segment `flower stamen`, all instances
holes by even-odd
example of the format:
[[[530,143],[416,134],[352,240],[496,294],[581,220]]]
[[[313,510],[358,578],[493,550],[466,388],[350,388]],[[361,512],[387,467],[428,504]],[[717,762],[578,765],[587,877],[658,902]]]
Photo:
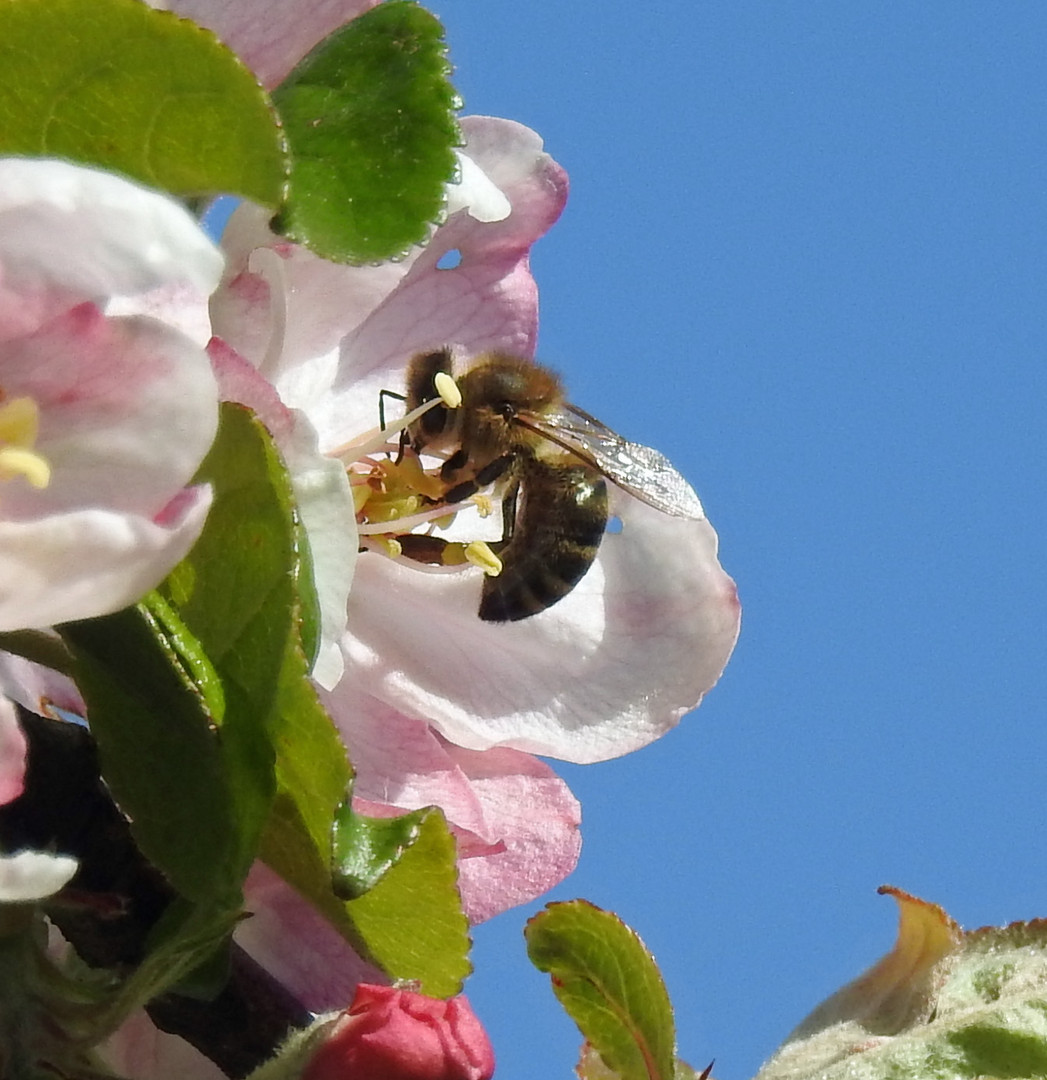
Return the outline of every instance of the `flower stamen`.
[[[39,425],[39,409],[34,399],[27,397],[10,399],[0,406],[0,480],[11,480],[20,476],[37,489],[46,488],[50,482],[51,468],[46,459],[33,448],[38,435]]]
[[[502,561],[485,541],[474,541],[466,545],[464,554],[467,561],[483,570],[485,575],[493,577],[497,576],[502,572],[503,566]]]
[[[360,459],[388,449],[395,449],[396,444],[390,439],[409,426],[432,409],[440,405],[453,407],[441,397],[436,397],[406,414],[389,426],[372,428],[351,440],[327,452],[327,456],[333,457],[344,462],[347,466]],[[448,377],[449,381],[457,393],[457,385]]]
[[[451,541],[435,534],[434,529],[448,529],[461,509],[472,504],[483,519],[491,515],[494,502],[489,494],[477,493],[459,503],[450,504],[443,500],[449,487],[438,466],[427,470],[420,456],[402,438],[398,443],[394,437],[439,404],[451,410],[462,406],[462,393],[452,376],[442,372],[433,379],[438,396],[406,414],[389,426],[371,430],[337,448],[329,454],[345,463],[353,493],[362,548],[433,570],[474,565],[491,577],[502,572],[502,562],[486,541]],[[413,531],[427,525],[427,531]],[[376,456],[383,453],[390,455],[382,459]]]

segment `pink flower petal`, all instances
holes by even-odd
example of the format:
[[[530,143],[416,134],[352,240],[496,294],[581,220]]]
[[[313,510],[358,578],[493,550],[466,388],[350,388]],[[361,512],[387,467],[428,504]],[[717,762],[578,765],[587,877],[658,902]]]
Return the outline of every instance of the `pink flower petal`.
[[[184,1039],[159,1030],[142,1009],[131,1015],[109,1039],[96,1050],[116,1075],[130,1077],[140,1080],[227,1080],[226,1075],[213,1062]]]
[[[21,795],[23,790],[26,759],[26,741],[18,721],[16,711],[12,701],[0,696],[0,807]]]
[[[24,708],[41,716],[54,716],[58,709],[82,718],[86,715],[86,707],[78,689],[69,677],[10,653],[0,652],[0,692]]]
[[[282,879],[263,864],[256,862],[245,884],[245,908],[252,916],[240,923],[235,934],[236,941],[307,1008],[314,1012],[343,1007],[351,998],[356,985],[362,981],[377,983],[387,981],[380,971],[361,960],[329,922]]]
[[[448,744],[447,752],[468,778],[484,810],[487,834],[498,834],[501,843],[493,850],[459,858],[459,887],[467,916],[474,924],[543,895],[566,878],[575,868],[581,851],[580,806],[565,782],[545,763],[530,755],[502,748],[477,753]]]
[[[470,751],[449,744],[434,734],[425,720],[412,720],[355,690],[352,679],[345,679],[328,699],[328,706],[342,733],[355,768],[354,807],[376,817],[438,804],[458,838],[460,887],[466,913],[474,923],[543,894],[574,870],[580,849],[580,808],[565,783],[542,761],[514,750]]]
[[[152,7],[169,9],[210,29],[252,69],[262,84],[268,88],[278,85],[296,64],[318,43],[339,27],[375,5],[379,0],[312,0],[308,3],[289,4],[281,0],[171,0],[167,3],[150,1]]]
[[[537,294],[528,264],[530,246],[560,216],[566,197],[566,176],[532,131],[510,121],[484,117],[465,117],[466,153],[491,174],[513,203],[512,213],[503,221],[481,222],[461,210],[436,231],[429,245],[400,262],[374,267],[339,267],[273,238],[263,226],[269,215],[247,207],[235,213],[223,241],[229,257],[226,283],[211,303],[215,332],[259,368],[276,386],[285,403],[306,410],[327,450],[376,425],[379,390],[402,390],[405,365],[413,354],[445,344],[464,343],[474,352],[497,347],[528,356],[533,352],[537,327]],[[457,266],[442,268],[438,263],[451,251],[461,256]]]
[[[40,431],[35,449],[50,463],[52,474],[48,486],[40,491],[21,481],[6,484],[0,509],[7,520],[37,518],[89,505],[153,516],[191,479],[214,437],[217,424],[217,389],[205,354],[179,332],[147,318],[108,319],[91,304],[82,304],[23,339],[6,343],[0,363],[0,381],[6,398],[30,396],[40,409]]]

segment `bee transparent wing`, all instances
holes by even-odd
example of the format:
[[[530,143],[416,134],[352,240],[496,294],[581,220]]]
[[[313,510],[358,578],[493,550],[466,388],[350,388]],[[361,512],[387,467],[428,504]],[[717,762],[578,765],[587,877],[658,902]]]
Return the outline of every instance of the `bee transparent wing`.
[[[704,511],[695,491],[664,455],[652,448],[628,441],[582,410],[570,404],[535,417],[534,428],[591,464],[619,486],[642,501],[672,516],[697,520],[705,519]]]

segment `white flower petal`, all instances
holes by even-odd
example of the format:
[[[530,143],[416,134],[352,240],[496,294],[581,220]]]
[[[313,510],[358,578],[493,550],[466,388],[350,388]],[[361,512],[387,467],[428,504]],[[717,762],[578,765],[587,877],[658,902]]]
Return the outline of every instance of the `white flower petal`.
[[[359,560],[350,606],[349,632],[346,639],[347,673],[365,690],[408,716],[428,718],[449,741],[474,750],[503,746],[581,763],[603,760],[638,749],[670,729],[717,682],[738,633],[739,611],[734,585],[716,561],[716,536],[708,522],[679,520],[622,494],[615,509],[623,521],[623,533],[606,535],[595,565],[569,595],[548,610],[515,623],[485,624],[478,617],[480,571],[430,575],[370,553]]]
[[[130,296],[121,296],[111,299],[104,310],[107,316],[145,315],[180,331],[195,344],[201,348],[206,347],[212,336],[208,304],[210,296],[201,289],[188,283],[179,282],[160,286],[148,292]]]
[[[324,689],[332,689],[342,677],[344,665],[340,644],[347,622],[347,602],[357,557],[357,528],[353,499],[345,469],[338,461],[322,456],[316,448],[316,433],[303,413],[296,412],[294,430],[289,442],[279,445],[288,467],[299,512],[308,538],[320,610],[321,643],[311,674]]]
[[[186,490],[160,522],[135,515],[114,513],[94,508],[53,515],[34,521],[0,521],[0,631],[46,627],[57,623],[111,613],[137,601],[185,556],[199,534],[212,500],[209,487],[197,487]]]
[[[447,216],[464,209],[479,222],[489,222],[502,221],[508,217],[512,208],[510,201],[501,189],[497,187],[475,161],[465,153],[456,150],[460,179],[455,183],[447,186]]]
[[[43,899],[59,891],[73,878],[78,866],[77,860],[73,857],[26,850],[12,855],[0,855],[0,903],[21,903]]]
[[[33,290],[43,281],[83,300],[98,300],[115,295],[144,292],[169,282],[187,281],[208,294],[217,285],[223,266],[222,256],[186,210],[171,199],[111,173],[50,159],[0,158],[0,258],[6,287]]]

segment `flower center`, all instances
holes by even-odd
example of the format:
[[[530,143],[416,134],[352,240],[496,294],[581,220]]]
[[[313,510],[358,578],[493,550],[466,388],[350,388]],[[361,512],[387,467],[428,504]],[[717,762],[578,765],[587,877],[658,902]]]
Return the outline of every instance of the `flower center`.
[[[46,459],[33,448],[37,439],[39,426],[39,409],[35,401],[28,397],[18,397],[0,404],[0,480],[9,481],[22,476],[34,487],[40,489],[46,488],[50,481],[51,469]]]
[[[491,513],[491,498],[480,493],[452,505],[444,501],[447,485],[440,475],[440,462],[428,469],[401,433],[425,413],[440,404],[452,409],[461,406],[461,394],[452,377],[442,372],[437,375],[434,383],[440,396],[412,411],[392,426],[369,432],[335,451],[332,455],[345,463],[353,493],[362,550],[373,550],[395,559],[404,558],[417,568],[441,569],[475,565],[492,577],[502,572],[501,561],[485,540],[451,541],[437,535],[435,530],[448,528],[462,509],[473,508],[484,518]]]

